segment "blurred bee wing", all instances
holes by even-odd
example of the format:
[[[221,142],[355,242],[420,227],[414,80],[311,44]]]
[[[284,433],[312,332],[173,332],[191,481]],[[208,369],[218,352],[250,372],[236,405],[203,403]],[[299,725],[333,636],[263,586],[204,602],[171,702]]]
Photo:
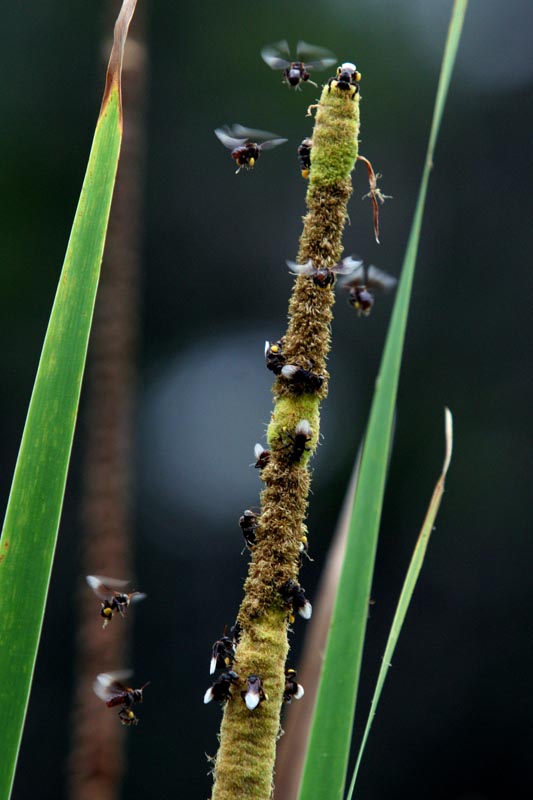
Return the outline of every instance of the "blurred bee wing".
[[[276,138],[260,143],[261,150],[269,150],[274,148],[288,141],[288,138]]]
[[[353,269],[348,276],[340,280],[338,285],[343,289],[349,290],[355,287],[364,285],[366,282],[366,270],[362,262],[361,265]]]
[[[241,146],[247,142],[246,138],[236,138],[231,135],[231,130],[227,125],[223,128],[218,128],[213,131],[221,143],[227,148],[232,149]]]
[[[231,135],[242,138],[247,142],[256,142],[259,140],[271,140],[276,138],[277,134],[262,130],[251,128],[235,123],[229,131]]]
[[[116,590],[123,590],[130,582],[97,575],[86,576],[87,583],[98,597],[103,600],[110,599]]]
[[[133,674],[131,670],[123,670],[98,674],[93,684],[93,689],[96,695],[101,699],[107,702],[112,696],[119,693],[124,687],[123,682],[128,680]]]
[[[356,270],[360,269],[363,265],[363,261],[354,259],[351,257],[345,257],[339,265],[334,267],[333,271],[340,275],[345,275],[352,274]]]
[[[397,282],[396,278],[381,270],[372,265],[368,266],[368,286],[380,288],[384,290],[388,290],[396,286]]]
[[[135,603],[140,601],[146,598],[148,594],[141,592],[136,592],[138,591],[131,593],[129,596],[129,602],[131,603]]]
[[[337,62],[337,58],[331,51],[325,48],[307,43],[304,41],[299,41],[297,45],[297,54],[298,58],[305,62],[306,67],[311,67],[317,69],[324,69],[331,66]]]
[[[264,46],[261,50],[261,56],[265,63],[273,69],[285,69],[290,65],[291,59],[289,47],[286,39],[279,42]]]
[[[297,275],[312,276],[316,271],[310,258],[305,264],[298,264],[294,262],[287,260],[286,263],[291,273]]]

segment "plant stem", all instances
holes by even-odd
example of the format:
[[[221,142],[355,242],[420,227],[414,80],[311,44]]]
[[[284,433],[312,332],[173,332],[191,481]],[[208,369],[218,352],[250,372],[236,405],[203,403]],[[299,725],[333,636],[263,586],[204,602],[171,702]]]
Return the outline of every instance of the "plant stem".
[[[225,709],[221,728],[220,747],[214,769],[215,783],[211,800],[233,800],[237,797],[267,800],[271,797],[276,742],[280,731],[280,712],[285,682],[284,669],[289,648],[287,636],[290,614],[279,590],[289,580],[297,580],[300,564],[300,545],[304,533],[310,481],[308,461],[315,451],[319,437],[319,403],[327,394],[326,363],[331,341],[330,327],[334,295],[333,286],[320,287],[308,276],[297,276],[289,306],[289,323],[283,346],[283,354],[287,364],[295,364],[325,378],[318,390],[299,386],[281,376],[276,379],[274,389],[275,405],[267,435],[271,457],[261,476],[265,484],[261,499],[261,510],[244,597],[238,617],[242,632],[236,652],[235,667],[241,679]],[[358,153],[359,113],[359,94],[325,85],[318,106],[312,140],[310,178],[306,201],[307,209],[297,260],[301,265],[311,259],[315,268],[333,267],[340,260],[342,252],[341,238],[347,216],[347,203],[352,192],[351,175]],[[250,712],[239,697],[249,674],[260,676],[269,699]],[[308,420],[311,431],[305,450],[298,460],[292,456],[296,425],[303,420]]]

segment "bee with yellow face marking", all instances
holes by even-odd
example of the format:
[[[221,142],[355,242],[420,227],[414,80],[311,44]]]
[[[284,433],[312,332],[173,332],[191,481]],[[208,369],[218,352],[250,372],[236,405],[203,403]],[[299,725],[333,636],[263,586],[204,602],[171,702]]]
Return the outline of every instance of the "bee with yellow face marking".
[[[356,65],[350,62],[346,62],[337,68],[336,76],[328,80],[328,92],[333,87],[338,89],[344,92],[348,92],[349,97],[353,99],[359,90],[359,83],[361,79],[361,73],[358,72]]]
[[[287,138],[279,138],[274,134],[264,131],[248,128],[237,124],[215,129],[214,133],[222,144],[232,151],[231,156],[237,165],[236,175],[242,169],[252,169],[259,158],[263,150],[272,149],[286,142]]]
[[[265,361],[266,367],[276,375],[279,375],[285,363],[285,358],[283,354],[284,337],[271,345],[270,341],[265,341]]]
[[[296,670],[290,668],[285,670],[286,681],[283,696],[283,702],[290,704],[293,698],[299,700],[304,694],[304,687],[297,683],[296,678],[297,673]]]
[[[103,627],[105,629],[111,620],[114,613],[118,613],[122,617],[124,617],[127,609],[131,603],[137,602],[145,598],[146,594],[141,592],[135,591],[128,593],[122,590],[128,585],[129,581],[124,581],[102,576],[88,575],[86,578],[88,584],[96,595],[102,601],[100,613],[104,620]]]
[[[210,664],[210,674],[214,674],[217,669],[227,669],[232,667],[235,659],[235,651],[236,643],[235,639],[224,634],[222,637],[214,643],[212,650],[212,656]]]
[[[132,672],[127,670],[99,674],[93,684],[93,688],[98,697],[104,701],[108,707],[122,706],[118,716],[122,724],[129,726],[138,724],[138,719],[131,708],[135,704],[143,702],[143,690],[149,685],[149,681],[137,690],[123,683],[131,677]]]
[[[348,279],[342,282],[341,288],[349,292],[348,303],[357,311],[359,316],[369,316],[374,304],[374,290],[387,291],[394,287],[397,283],[397,279],[385,272],[371,265],[367,267],[361,265]]]

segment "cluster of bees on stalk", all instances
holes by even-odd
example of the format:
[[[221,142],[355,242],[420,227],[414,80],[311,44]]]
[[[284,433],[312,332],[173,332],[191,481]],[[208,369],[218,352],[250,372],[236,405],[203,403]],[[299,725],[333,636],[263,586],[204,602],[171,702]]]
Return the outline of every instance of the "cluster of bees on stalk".
[[[341,262],[328,267],[314,264],[311,260],[304,264],[287,262],[292,273],[311,277],[316,285],[324,288],[335,285],[337,275],[345,276],[339,283],[340,287],[348,293],[348,303],[357,311],[358,315],[368,316],[374,304],[374,291],[379,290],[388,290],[396,285],[396,279],[372,265],[366,266],[361,261],[348,257]],[[283,41],[262,48],[261,55],[266,64],[275,70],[281,70],[283,83],[299,91],[305,83],[318,87],[311,79],[311,71],[325,69],[336,63],[336,58],[329,50],[300,41],[296,49],[296,59],[292,59],[287,41]],[[237,166],[236,172],[253,169],[262,152],[272,149],[288,141],[272,133],[236,124],[215,129],[215,134],[222,144],[231,150],[231,156]],[[337,67],[336,75],[327,81],[329,92],[333,87],[346,94],[347,99],[354,99],[358,92],[361,75],[354,63],[346,62]],[[297,149],[298,159],[302,177],[308,179],[312,170],[312,139],[306,136]],[[363,158],[367,165],[371,179],[371,189],[370,194],[374,208],[374,224],[377,241],[377,199],[381,202],[386,198],[376,187],[376,177],[369,162]]]
[[[317,287],[324,289],[334,286],[338,276],[343,276],[341,285],[348,293],[348,301],[360,315],[368,316],[374,304],[374,291],[391,289],[397,280],[373,266],[365,267],[362,261],[349,257],[334,265],[315,265],[311,259],[303,264],[287,261],[290,273],[312,280]],[[250,674],[245,678],[236,672],[236,650],[241,634],[239,622],[213,644],[209,674],[221,673],[203,695],[205,704],[215,701],[223,705],[233,698],[232,688],[246,685],[239,693],[248,710],[253,711],[268,699],[260,674]],[[305,82],[317,86],[310,78],[310,72],[332,66],[337,61],[334,55],[323,48],[299,42],[297,46],[296,59],[292,59],[287,42],[283,41],[263,48],[260,55],[273,70],[281,70],[284,83],[298,91]],[[237,167],[236,172],[253,169],[263,151],[271,150],[288,141],[275,134],[235,124],[215,129],[215,134],[222,144],[229,149]],[[288,362],[284,354],[284,338],[274,343],[265,342],[265,366],[289,386],[293,394],[316,393],[322,388],[324,377],[313,370],[313,363],[297,364]],[[309,421],[301,418],[292,431],[283,429],[281,448],[289,465],[298,464],[309,447],[313,434]],[[291,578],[277,589],[287,611],[289,623],[294,623],[296,613],[309,620],[313,610],[303,587]],[[347,101],[353,100],[359,91],[360,74],[354,63],[346,62],[337,68],[336,75],[327,81],[329,91],[334,87],[346,94]],[[245,508],[239,520],[246,548],[252,552],[256,544],[261,512]],[[298,147],[298,159],[302,177],[308,179],[312,171],[312,140],[306,137]],[[285,672],[284,703],[303,697],[304,689],[296,680],[296,671],[289,667]],[[272,454],[259,443],[254,447],[255,467],[261,471],[268,463]],[[300,565],[304,557],[309,557],[307,536],[303,533],[300,542]]]

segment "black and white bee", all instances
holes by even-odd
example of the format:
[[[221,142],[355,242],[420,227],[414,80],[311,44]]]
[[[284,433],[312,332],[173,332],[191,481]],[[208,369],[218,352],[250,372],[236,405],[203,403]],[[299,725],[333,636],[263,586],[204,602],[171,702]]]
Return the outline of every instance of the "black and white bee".
[[[307,82],[316,87],[318,85],[310,80],[310,70],[322,70],[333,65],[337,59],[330,51],[324,48],[299,41],[296,48],[296,59],[292,59],[287,41],[282,41],[263,47],[261,51],[261,56],[267,65],[273,69],[282,71],[282,80],[290,87],[299,88],[301,83]]]
[[[316,285],[321,288],[326,288],[334,284],[337,275],[349,275],[362,266],[363,262],[350,257],[346,257],[340,262],[330,267],[316,267],[310,258],[305,264],[300,264],[287,260],[286,262],[292,274],[299,275],[306,277],[311,277]]]
[[[310,449],[307,445],[310,441],[312,437],[312,430],[308,421],[304,419],[299,421],[295,427],[293,434],[286,429],[282,432],[290,439],[289,443],[284,447],[291,447],[288,457],[290,464],[300,461],[304,453]]]
[[[123,670],[99,674],[93,684],[93,688],[98,697],[104,701],[108,707],[122,706],[118,716],[122,724],[127,725],[138,725],[138,719],[131,708],[134,704],[143,703],[143,690],[149,685],[149,681],[137,690],[125,684],[124,681],[128,680],[133,673],[129,670]]]
[[[268,340],[265,343],[265,348],[264,350],[266,367],[276,375],[279,375],[285,363],[285,358],[283,352],[284,337],[276,342],[271,344]]]
[[[312,614],[312,605],[306,597],[304,588],[298,584],[296,580],[290,579],[280,587],[279,591],[286,604],[291,606],[291,610],[298,613],[301,617],[307,620],[311,618]],[[292,613],[289,618],[291,623],[295,620]]]
[[[212,648],[212,655],[210,663],[210,674],[214,674],[217,669],[222,669],[226,670],[232,667],[235,659],[235,651],[236,643],[234,638],[228,636],[224,634],[220,639],[215,642]]]
[[[123,591],[130,581],[119,580],[102,576],[90,575],[86,577],[86,581],[93,591],[101,601],[101,606],[100,613],[104,620],[103,627],[105,629],[111,620],[114,613],[118,613],[122,617],[124,617],[128,606],[145,598],[146,594],[141,592],[135,591],[127,593]]]
[[[262,151],[272,149],[286,142],[287,138],[280,138],[275,134],[260,130],[245,127],[239,124],[235,124],[231,126],[225,126],[215,129],[214,133],[224,146],[231,150],[231,156],[237,165],[236,175],[243,168],[248,170],[253,168]]]
[[[237,673],[231,670],[223,672],[213,684],[206,690],[204,697],[204,705],[214,700],[215,701],[223,704],[232,698],[231,686],[238,683],[239,677]]]
[[[309,178],[311,166],[311,157],[312,141],[310,137],[305,137],[297,148],[298,158],[302,177],[305,179]]]
[[[261,678],[258,676],[253,674],[248,676],[247,681],[247,689],[242,691],[241,692],[241,696],[245,703],[247,708],[251,711],[255,709],[260,703],[268,699],[268,697],[264,691]]]
[[[259,515],[252,510],[246,508],[239,520],[239,524],[241,528],[247,548],[251,550],[256,542],[256,532],[258,525],[258,517]]]
[[[256,460],[254,466],[258,469],[263,469],[268,463],[270,459],[270,450],[265,449],[260,443],[256,443],[254,447],[254,455]]]
[[[385,291],[392,289],[397,283],[397,279],[385,272],[371,265],[367,267],[362,265],[357,268],[351,276],[340,284],[341,288],[349,292],[348,303],[355,308],[359,316],[363,315],[368,317],[374,305],[374,290]]]
[[[298,365],[290,364],[284,366],[281,371],[281,376],[291,383],[297,389],[297,393],[310,392],[316,392],[321,388],[324,382],[324,376],[315,373]]]
[[[290,704],[293,699],[300,700],[304,695],[304,690],[303,686],[296,682],[296,677],[297,673],[296,670],[290,668],[285,670],[286,681],[283,696],[283,702]]]
[[[337,68],[336,76],[329,79],[328,82],[329,92],[332,87],[349,93],[349,97],[353,99],[359,90],[359,83],[361,79],[361,73],[358,72],[355,64],[351,62],[346,62]]]

